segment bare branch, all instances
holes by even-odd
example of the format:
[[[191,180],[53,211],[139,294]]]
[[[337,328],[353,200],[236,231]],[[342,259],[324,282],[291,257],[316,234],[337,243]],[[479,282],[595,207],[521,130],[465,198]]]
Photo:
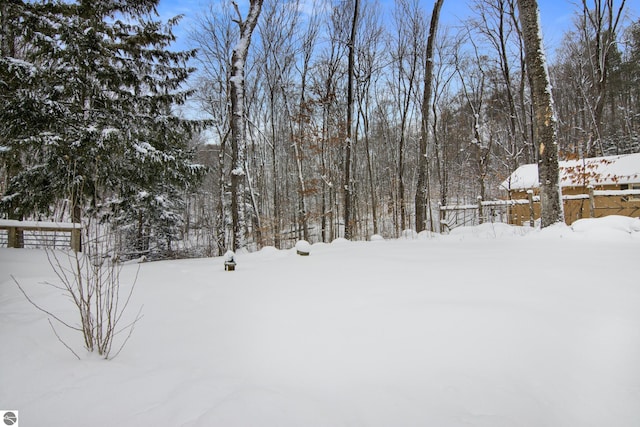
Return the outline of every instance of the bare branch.
[[[62,344],[79,360],[81,360],[81,359],[75,351],[63,340],[62,339],[57,332],[50,319],[48,319],[48,322],[55,335]]]
[[[73,330],[82,331],[82,329],[73,326],[64,321],[57,316],[39,305],[34,301],[30,297],[23,288],[14,276],[10,274],[10,276],[21,292],[25,297],[30,304],[40,311],[44,313],[48,316],[54,319],[65,326]]]

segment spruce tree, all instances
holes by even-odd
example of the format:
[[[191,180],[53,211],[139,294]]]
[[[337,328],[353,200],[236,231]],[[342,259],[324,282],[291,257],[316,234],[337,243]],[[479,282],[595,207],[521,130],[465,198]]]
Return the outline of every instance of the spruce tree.
[[[174,198],[201,176],[201,167],[192,164],[187,144],[199,123],[176,117],[171,108],[185,102],[191,91],[181,89],[192,71],[186,64],[196,51],[173,52],[169,48],[174,39],[172,29],[179,17],[165,23],[155,19],[158,0],[96,0],[24,2],[16,0],[2,7],[3,38],[0,65],[0,153],[6,181],[1,207],[10,216],[27,216],[47,211],[55,201],[66,200],[70,202],[73,220],[79,220],[82,211],[98,218],[108,207],[113,216],[121,218],[141,213],[136,201],[148,196],[159,200]],[[164,206],[178,206],[177,200]]]

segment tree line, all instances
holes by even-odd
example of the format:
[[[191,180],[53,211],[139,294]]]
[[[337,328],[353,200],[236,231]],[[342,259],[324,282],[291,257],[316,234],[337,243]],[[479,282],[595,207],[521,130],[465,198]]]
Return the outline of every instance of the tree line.
[[[406,229],[437,231],[438,205],[476,203],[477,197],[488,199],[502,197],[497,186],[520,165],[541,161],[535,126],[531,73],[527,72],[523,30],[516,0],[470,0],[470,17],[459,25],[439,25],[430,54],[428,46],[431,12],[423,9],[423,1],[396,0],[391,10],[383,10],[376,1],[335,0],[328,8],[325,3],[302,3],[298,1],[265,0],[247,62],[246,98],[247,138],[246,154],[247,190],[244,200],[246,222],[242,225],[253,245],[287,247],[299,239],[326,241],[345,236],[364,239],[374,233],[397,237]],[[639,150],[638,93],[639,22],[628,18],[625,2],[584,0],[574,12],[573,25],[548,65],[556,112],[555,134],[561,159],[635,152]],[[217,124],[206,137],[215,144],[200,149],[216,151],[217,161],[197,202],[216,204],[207,220],[219,233],[216,243],[225,248],[230,238],[224,235],[231,154],[228,130],[228,52],[238,38],[233,9],[217,2],[204,13],[190,35],[198,54],[197,102]],[[430,79],[425,78],[426,67],[431,66]],[[425,98],[425,81],[431,86]]]
[[[199,15],[189,35],[193,50],[178,53],[170,48],[177,19],[164,23],[153,17],[157,0],[70,2],[25,2],[16,0],[2,3],[0,139],[2,210],[8,218],[56,217],[72,211],[75,220],[116,221],[131,252],[156,250],[166,254],[182,250],[204,255],[218,255],[230,248],[292,247],[296,240],[330,241],[338,237],[365,239],[374,233],[396,238],[406,229],[437,231],[438,206],[502,197],[497,187],[519,165],[541,161],[532,88],[534,76],[527,71],[524,30],[517,0],[469,0],[470,17],[458,24],[433,26],[438,7],[426,11],[419,0],[396,0],[389,11],[373,0],[334,0],[330,2],[290,0],[251,0],[247,11],[230,1],[215,2]],[[584,0],[576,6],[573,24],[548,64],[555,109],[557,147],[561,159],[640,151],[640,21],[629,18],[625,0]],[[189,108],[175,109],[189,100]]]

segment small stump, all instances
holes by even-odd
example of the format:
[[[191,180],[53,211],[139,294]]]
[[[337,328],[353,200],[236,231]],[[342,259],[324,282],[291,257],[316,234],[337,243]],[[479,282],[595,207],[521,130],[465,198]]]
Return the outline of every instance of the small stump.
[[[236,262],[235,261],[235,255],[233,251],[227,251],[224,256],[224,265],[225,271],[235,271]]]
[[[301,256],[309,256],[310,252],[310,248],[311,246],[308,241],[303,240],[301,240],[297,242],[295,246],[297,254]]]

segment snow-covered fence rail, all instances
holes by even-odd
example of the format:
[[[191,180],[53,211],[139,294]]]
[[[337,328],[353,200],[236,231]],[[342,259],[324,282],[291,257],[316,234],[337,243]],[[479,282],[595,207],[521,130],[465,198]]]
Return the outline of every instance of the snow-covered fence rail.
[[[479,197],[477,204],[455,205],[440,206],[440,228],[442,233],[460,226],[469,226],[481,224],[487,222],[501,222],[513,224],[528,222],[531,227],[539,216],[540,208],[540,197],[536,195],[530,190],[527,194],[527,199],[512,199],[506,200],[484,201]],[[580,213],[573,216],[593,218],[616,214],[634,217],[640,215],[640,190],[636,189],[618,190],[596,190],[588,188],[588,194],[571,194],[562,196],[566,213],[572,210],[580,209]],[[588,207],[582,207],[581,201],[588,202]]]
[[[82,228],[81,224],[73,223],[63,223],[34,221],[0,220],[0,230],[6,231],[0,234],[0,243],[6,244],[7,248],[42,247],[51,247],[68,246],[76,252],[81,252],[81,232]]]
[[[279,235],[280,239],[284,243],[286,247],[293,247],[298,240],[304,239],[304,232],[302,228],[294,228],[286,231],[282,231]],[[309,235],[309,239],[314,241],[320,239],[317,228],[314,226],[309,226],[307,230]]]
[[[530,203],[526,200],[506,200],[484,201],[478,196],[478,204],[452,205],[440,206],[440,231],[443,232],[462,226],[469,226],[478,225],[487,222],[509,222],[508,215],[508,207],[520,204],[525,204]]]

